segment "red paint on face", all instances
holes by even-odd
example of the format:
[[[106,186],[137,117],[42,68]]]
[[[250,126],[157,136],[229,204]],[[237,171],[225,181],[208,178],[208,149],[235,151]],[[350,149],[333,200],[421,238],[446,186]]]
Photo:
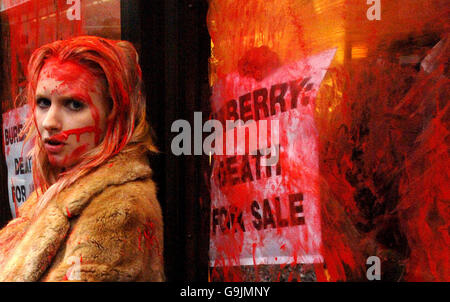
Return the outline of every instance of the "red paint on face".
[[[90,126],[82,128],[68,130],[57,134],[50,137],[51,140],[55,140],[63,142],[65,142],[71,134],[76,136],[77,143],[78,141],[79,143],[81,134],[92,132],[96,133],[97,136],[100,131],[102,131],[100,129],[94,126]]]
[[[64,158],[63,162],[63,166],[79,158],[87,151],[88,147],[88,145],[86,144],[78,147],[70,154]]]
[[[72,91],[72,97],[84,100],[89,106],[94,123],[94,127],[96,127],[96,142],[99,142],[101,132],[98,128],[100,127],[100,117],[99,108],[93,103],[90,94],[85,92],[98,93],[99,88],[92,84],[99,78],[84,66],[73,62],[67,62],[61,63],[57,58],[52,58],[47,61],[41,73],[40,77],[49,77],[61,82],[61,86],[73,85],[73,83],[79,83],[73,93]],[[79,81],[80,74],[87,74],[86,78],[82,81]],[[55,94],[59,87],[55,87],[51,90],[51,94]],[[61,68],[61,64],[67,65],[68,67],[64,69]],[[68,68],[71,72],[66,72]],[[45,86],[42,87],[45,91]]]
[[[69,61],[63,62],[57,58],[49,58],[46,62],[44,67],[41,72],[40,77],[51,77],[57,81],[61,82],[61,85],[70,85],[79,81],[80,75],[88,71],[86,80],[94,80],[95,77],[90,70],[89,70],[84,66],[74,62]],[[65,65],[69,68],[61,68],[61,65]],[[42,88],[46,88],[45,84]],[[52,92],[56,92],[56,90],[52,90]],[[67,72],[69,70],[72,72]]]
[[[109,105],[105,96],[106,85],[102,77],[98,76],[84,66],[70,61],[62,62],[53,58],[46,62],[40,74],[36,91],[36,101],[34,105],[34,118],[37,126],[40,139],[44,141],[52,165],[63,168],[74,165],[82,154],[98,145],[106,129],[106,121],[109,110]]]

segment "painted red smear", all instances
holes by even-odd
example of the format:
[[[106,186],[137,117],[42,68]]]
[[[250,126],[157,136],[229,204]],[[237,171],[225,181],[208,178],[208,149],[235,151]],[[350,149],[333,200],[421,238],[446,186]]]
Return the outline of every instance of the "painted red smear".
[[[412,281],[426,280],[431,281],[448,281],[450,274],[448,249],[450,241],[448,230],[449,226],[450,216],[448,209],[448,202],[450,195],[450,190],[448,184],[450,177],[450,163],[448,153],[448,144],[450,140],[449,123],[449,112],[448,95],[436,96],[436,91],[442,91],[441,85],[445,85],[447,93],[450,87],[448,77],[439,81],[432,83],[416,97],[435,102],[433,118],[424,125],[424,130],[416,137],[417,148],[411,148],[405,160],[405,177],[401,179],[399,210],[402,229],[406,234],[411,252],[407,266],[406,279]]]
[[[98,134],[102,131],[98,128],[94,126],[87,126],[87,127],[72,129],[64,131],[50,137],[50,139],[57,140],[63,142],[67,140],[70,135],[76,135],[77,142],[81,141],[80,140],[80,136],[85,133],[94,133]]]
[[[56,158],[52,154],[48,154],[48,156],[50,163],[61,166],[62,167],[66,167],[67,165],[72,163],[81,157],[87,150],[88,144],[84,144],[78,147],[69,154],[64,157],[62,161],[63,162],[58,163]]]
[[[323,265],[324,264],[314,264],[315,272],[317,281],[320,282],[325,282],[330,281],[326,279],[325,271]]]
[[[252,246],[252,251],[253,263],[256,264],[257,262],[256,263],[256,258],[255,253],[257,244],[255,243],[253,243]],[[259,281],[258,266],[254,265],[255,269],[255,273],[256,279],[255,281],[257,282]]]
[[[66,211],[68,219],[69,218],[73,217],[72,216],[67,206],[66,207]]]
[[[95,128],[93,132],[95,133],[95,144],[97,144],[100,142],[101,132],[102,132],[100,128],[100,116],[99,109],[93,103],[88,93],[84,98],[80,98],[80,99],[85,100],[88,104],[92,117],[94,121],[94,128]],[[77,136],[77,140],[79,140],[79,136]],[[92,90],[96,89],[98,88],[92,88]],[[83,87],[86,88],[88,87]]]
[[[349,275],[349,271],[357,271],[360,262],[369,255],[378,255],[387,269],[396,272],[391,276],[384,276],[396,280],[414,281],[425,280],[432,281],[448,279],[448,253],[444,252],[448,247],[448,214],[445,210],[444,202],[448,197],[448,111],[448,78],[442,76],[442,69],[437,68],[435,74],[427,75],[411,68],[385,63],[386,65],[375,64],[354,70],[349,88],[337,110],[341,110],[344,132],[323,124],[321,129],[325,135],[321,145],[323,157],[321,172],[328,190],[322,190],[323,196],[334,201],[335,207],[325,209],[324,227],[332,231],[325,233],[334,243],[325,246],[326,260],[331,276]],[[368,73],[372,75],[370,85],[367,78]],[[352,264],[351,258],[359,260]],[[334,76],[340,77],[338,70]]]
[[[54,79],[61,82],[60,86],[68,86],[80,81],[80,74],[83,74],[84,76],[88,76],[87,81],[92,81],[91,84],[95,81],[96,77],[88,68],[78,63],[70,61],[62,61],[58,58],[51,57],[53,58],[48,59],[45,64],[40,75],[40,78],[45,77]],[[65,65],[65,67],[61,69],[61,65]],[[84,85],[89,84],[87,83],[83,83]],[[70,72],[67,71],[70,70]]]
[[[155,256],[162,257],[162,252],[159,240],[156,236],[155,227],[154,223],[152,221],[148,221],[143,225],[142,229],[138,227],[137,229],[138,239],[138,250],[142,252],[148,251]]]
[[[143,250],[141,246],[142,235],[141,234],[141,230],[138,226],[137,231],[138,235],[139,233],[138,238],[138,250],[142,252]]]
[[[62,164],[63,168],[65,166],[69,163],[76,160],[82,156],[87,150],[88,144],[85,144],[78,147],[70,154],[66,156],[63,160]]]
[[[42,141],[42,136],[39,130],[39,129],[36,118],[35,114],[33,114],[33,120],[37,134],[38,134],[36,139],[38,139]],[[36,104],[34,101],[32,107],[32,112],[34,112],[36,105]]]

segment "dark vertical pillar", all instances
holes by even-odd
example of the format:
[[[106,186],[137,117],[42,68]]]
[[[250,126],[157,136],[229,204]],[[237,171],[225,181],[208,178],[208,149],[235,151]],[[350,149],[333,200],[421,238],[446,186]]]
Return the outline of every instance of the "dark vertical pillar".
[[[208,60],[210,52],[210,41],[206,26],[207,0],[180,1],[176,0],[159,0],[149,1],[121,1],[122,38],[135,44],[138,48],[147,98],[147,113],[156,137],[156,143],[160,153],[151,157],[151,165],[154,172],[154,179],[158,185],[158,198],[163,209],[165,228],[165,250],[166,276],[169,281],[207,281],[209,225],[209,194],[206,187],[204,170],[208,168],[206,156],[174,156],[171,150],[172,139],[178,134],[170,131],[172,123],[178,119],[188,120],[193,127],[194,111],[203,111],[204,120],[209,116]]]
[[[178,50],[179,75],[178,80],[182,103],[184,119],[188,120],[193,128],[194,124],[194,112],[202,112],[202,122],[208,119],[209,112],[208,60],[210,53],[210,41],[206,25],[207,1],[186,0],[178,1],[179,20],[178,33],[179,37]],[[184,171],[185,175],[185,197],[186,207],[184,213],[186,220],[185,225],[186,239],[186,280],[207,280],[209,225],[209,193],[206,189],[209,182],[208,175],[207,157],[205,154],[185,157]]]
[[[141,51],[141,33],[142,33],[140,29],[142,20],[141,15],[140,2],[142,1],[136,0],[129,0],[125,1],[120,1],[121,16],[121,38],[128,41],[132,42],[139,52]]]
[[[206,188],[207,157],[190,155],[174,156],[171,150],[171,141],[177,134],[170,131],[172,123],[178,119],[188,120],[193,127],[194,111],[203,111],[204,121],[209,115],[208,59],[210,52],[210,42],[206,24],[207,0],[159,0],[149,1],[121,1],[121,17],[122,39],[132,42],[138,48],[147,98],[147,115],[156,137],[156,143],[160,153],[151,157],[151,165],[154,172],[154,179],[158,186],[158,196],[164,215],[164,255],[166,266],[166,276],[169,281],[206,281],[208,272],[209,204],[209,193]]]
[[[186,201],[186,189],[183,175],[186,171],[184,166],[185,162],[184,158],[174,156],[171,151],[171,144],[172,134],[170,131],[172,122],[183,117],[183,94],[181,85],[179,80],[180,76],[179,71],[179,30],[178,1],[169,0],[164,2],[163,10],[164,12],[163,29],[164,61],[164,73],[162,74],[164,81],[164,90],[165,94],[160,105],[165,113],[164,121],[160,124],[165,128],[160,130],[160,136],[164,141],[163,149],[166,167],[164,176],[166,193],[166,204],[165,215],[166,227],[165,232],[166,261],[167,265],[166,268],[168,280],[175,281],[184,281],[186,278],[186,268],[184,264],[186,261],[186,235],[184,227],[186,220],[184,213],[187,206]]]
[[[9,195],[7,185],[8,176],[7,173],[7,168],[5,160],[4,147],[3,126],[1,126],[2,133],[1,137],[0,160],[0,228],[7,224],[8,221],[12,219],[11,211],[9,205]],[[3,39],[7,39],[6,27],[4,23],[2,23],[7,21],[0,14],[0,75],[5,75],[8,73],[4,73],[5,55],[7,51],[3,48],[7,45]],[[3,121],[1,113],[3,113],[6,107],[7,107],[5,103],[7,101],[3,98],[8,94],[4,91],[8,88],[5,85],[5,81],[0,80],[0,100],[1,104],[0,117],[0,125],[3,125]]]

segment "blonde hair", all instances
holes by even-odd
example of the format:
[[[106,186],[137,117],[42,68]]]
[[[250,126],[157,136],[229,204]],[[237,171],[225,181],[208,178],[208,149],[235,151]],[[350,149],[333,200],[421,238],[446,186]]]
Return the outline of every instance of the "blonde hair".
[[[62,190],[106,161],[119,152],[128,152],[138,149],[144,152],[158,152],[153,143],[149,125],[146,120],[146,104],[145,97],[142,91],[142,75],[138,60],[138,54],[131,43],[124,41],[115,41],[93,36],[82,36],[65,40],[57,41],[43,46],[34,51],[30,58],[28,66],[26,98],[31,110],[31,114],[25,125],[23,132],[26,136],[26,140],[34,140],[34,145],[31,151],[33,167],[33,178],[36,192],[39,199],[37,210],[39,212],[47,202],[53,198]],[[46,61],[51,58],[58,60],[62,63],[68,61],[78,63],[88,67],[94,74],[102,77],[106,80],[111,108],[103,140],[94,148],[82,155],[78,164],[58,175],[51,166],[38,134],[35,113],[36,104],[35,95],[39,75]]]

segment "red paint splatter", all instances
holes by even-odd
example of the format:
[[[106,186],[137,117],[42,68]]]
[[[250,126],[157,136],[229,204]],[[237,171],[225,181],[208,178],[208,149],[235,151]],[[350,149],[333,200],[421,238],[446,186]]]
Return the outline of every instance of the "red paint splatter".
[[[71,154],[68,155],[63,159],[62,164],[61,166],[64,167],[68,164],[80,158],[87,150],[88,144],[85,144],[78,147],[74,150],[73,150]]]
[[[59,133],[50,137],[50,139],[59,141],[64,142],[67,140],[70,135],[76,135],[77,143],[78,141],[79,143],[81,134],[88,133],[92,133],[92,132],[97,134],[102,131],[97,127],[93,126],[89,126],[81,128],[67,130]]]
[[[276,53],[272,51],[266,46],[260,46],[262,47],[253,48],[248,51],[238,63],[238,69],[241,76],[247,76],[255,78],[258,81],[260,81],[266,77],[277,68],[280,67],[280,62],[278,57]]]

